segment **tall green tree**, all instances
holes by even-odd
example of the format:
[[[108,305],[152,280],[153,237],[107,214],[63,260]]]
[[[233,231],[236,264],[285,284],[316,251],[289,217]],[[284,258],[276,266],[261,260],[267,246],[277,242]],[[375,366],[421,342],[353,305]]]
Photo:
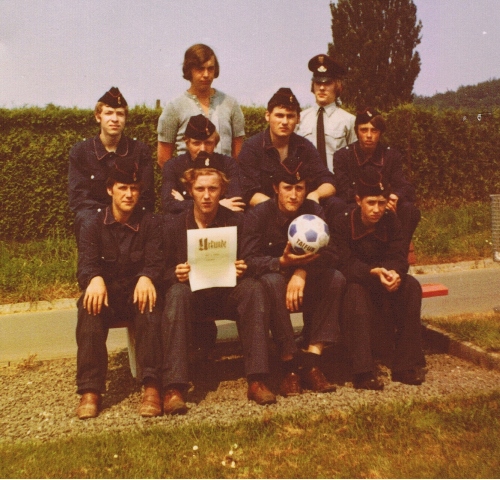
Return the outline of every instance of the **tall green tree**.
[[[417,9],[412,0],[340,0],[330,3],[332,18],[332,35],[333,41],[329,46],[329,54],[343,62],[348,71],[344,84],[344,89],[341,97],[344,102],[352,106],[370,105],[383,110],[387,110],[399,104],[411,102],[413,98],[413,85],[420,71],[420,55],[415,49],[421,40],[420,34],[422,27],[421,21],[417,21]]]

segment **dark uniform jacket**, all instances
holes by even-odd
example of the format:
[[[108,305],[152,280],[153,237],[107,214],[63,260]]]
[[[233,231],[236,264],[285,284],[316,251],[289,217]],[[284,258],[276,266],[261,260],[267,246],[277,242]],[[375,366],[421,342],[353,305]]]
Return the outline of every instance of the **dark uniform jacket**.
[[[247,274],[257,277],[267,273],[280,273],[279,259],[282,255],[288,240],[288,228],[293,218],[288,218],[279,210],[276,199],[269,199],[248,210],[245,214],[245,219],[242,242],[241,255],[248,265]],[[338,262],[338,256],[330,238],[330,244],[320,250],[320,256],[312,262],[300,268],[310,272],[328,267],[335,268]],[[314,201],[306,199],[296,213],[295,218],[304,214],[312,214],[324,219],[323,209]],[[296,267],[291,267],[286,274],[291,274]]]
[[[366,159],[358,141],[335,152],[334,157],[334,183],[336,190],[336,196],[348,203],[355,203],[356,186],[361,174],[363,167],[368,164],[372,165],[380,171],[382,175],[384,183],[390,186],[390,191],[398,196],[399,201],[415,202],[416,198],[415,193],[415,189],[411,183],[407,181],[403,173],[402,166],[402,157],[398,151],[382,145],[379,143],[371,159]]]
[[[191,155],[187,153],[168,160],[163,167],[162,172],[162,209],[164,213],[179,213],[193,205],[192,199],[181,181],[181,179],[185,171],[192,167]],[[213,153],[222,161],[223,167],[221,170],[229,180],[229,185],[223,198],[241,197],[241,191],[239,181],[239,173],[237,161],[228,156],[216,153]],[[184,201],[180,201],[173,198],[171,194],[172,189],[176,190],[184,196]]]
[[[154,212],[155,200],[153,165],[149,147],[143,143],[122,135],[119,143],[116,152],[107,152],[98,135],[95,137],[78,143],[70,150],[69,161],[68,184],[69,190],[69,205],[71,210],[76,213],[82,210],[101,210],[112,203],[106,189],[107,169],[114,161],[118,157],[134,156],[138,165],[143,185],[138,206]]]
[[[240,183],[243,193],[243,201],[248,204],[253,195],[258,192],[274,198],[273,182],[276,172],[282,169],[279,153],[276,148],[272,145],[269,128],[245,141],[238,157],[240,172]],[[321,184],[328,183],[333,184],[333,175],[322,162],[316,149],[310,141],[292,132],[289,141],[288,157],[284,161],[290,171],[295,171],[302,162],[301,177],[311,179],[311,190],[316,190]]]
[[[337,246],[340,259],[339,269],[344,275],[348,282],[370,285],[380,283],[377,277],[370,274],[371,268],[382,267],[388,270],[394,270],[403,278],[408,270],[408,265],[406,251],[400,223],[396,215],[390,211],[386,211],[375,227],[375,231],[368,233],[361,219],[361,209],[358,207],[353,210],[337,215],[333,227],[333,242]]]
[[[193,205],[178,215],[165,215],[163,225],[163,234],[164,250],[166,257],[166,263],[165,280],[167,289],[172,285],[178,281],[175,273],[176,265],[187,262],[187,229],[197,229],[198,227],[194,218]],[[243,214],[232,211],[219,204],[215,219],[207,228],[211,228],[236,226],[238,230],[238,248],[241,243],[240,235],[242,230]]]
[[[122,299],[132,294],[139,277],[146,276],[158,287],[162,277],[163,257],[161,250],[161,226],[159,218],[148,212],[136,208],[128,223],[122,224],[114,220],[110,206],[101,211],[86,217],[81,228],[78,247],[78,262],[77,277],[80,288],[85,291],[93,277],[102,276],[107,287],[110,304],[117,298]]]

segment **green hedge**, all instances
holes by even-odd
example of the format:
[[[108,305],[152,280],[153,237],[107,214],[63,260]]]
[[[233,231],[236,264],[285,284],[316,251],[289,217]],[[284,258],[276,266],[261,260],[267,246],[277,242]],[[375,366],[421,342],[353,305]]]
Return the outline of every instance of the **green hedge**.
[[[1,239],[26,239],[60,234],[65,235],[72,231],[72,215],[67,205],[67,171],[69,150],[74,143],[99,133],[91,110],[71,109],[49,105],[43,108],[0,109],[0,129],[2,136],[0,147],[0,161],[2,173],[0,235]],[[417,188],[421,203],[431,204],[445,201],[451,203],[466,200],[487,200],[490,193],[500,193],[500,173],[496,156],[500,150],[500,116],[498,111],[480,123],[469,115],[467,121],[462,120],[465,114],[459,111],[438,111],[402,105],[387,114],[388,130],[385,136],[390,144],[400,149],[405,156],[405,169]],[[141,106],[131,109],[125,133],[149,144],[156,162],[156,126],[160,111]],[[264,107],[243,107],[248,137],[265,128]],[[158,208],[161,177],[158,167],[156,173]]]

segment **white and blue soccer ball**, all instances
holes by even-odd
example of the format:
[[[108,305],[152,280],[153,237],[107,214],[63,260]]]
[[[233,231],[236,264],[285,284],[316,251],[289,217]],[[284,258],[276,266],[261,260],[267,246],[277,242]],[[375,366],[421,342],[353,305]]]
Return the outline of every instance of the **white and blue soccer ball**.
[[[327,245],[329,241],[330,235],[328,226],[325,221],[316,215],[308,214],[304,214],[294,219],[290,224],[288,231],[288,238],[293,250],[295,254],[315,253],[321,248]]]

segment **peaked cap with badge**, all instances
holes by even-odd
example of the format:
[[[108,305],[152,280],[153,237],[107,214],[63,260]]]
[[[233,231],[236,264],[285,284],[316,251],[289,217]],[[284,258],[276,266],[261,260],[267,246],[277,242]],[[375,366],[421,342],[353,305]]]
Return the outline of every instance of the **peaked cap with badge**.
[[[120,107],[124,108],[128,105],[125,99],[117,87],[112,87],[97,101],[104,103],[109,106],[113,108],[120,108]]]
[[[198,140],[205,140],[211,136],[215,132],[216,128],[214,124],[206,117],[202,114],[200,114],[195,116],[191,116],[186,127],[185,134],[186,137]]]
[[[329,56],[325,54],[319,54],[309,60],[308,67],[313,74],[312,80],[315,82],[322,83],[331,81],[343,77],[347,72],[345,68],[339,63]]]
[[[139,183],[141,180],[140,170],[139,169],[138,164],[133,156],[128,156],[124,157],[117,157],[115,161],[109,166],[108,171],[108,178],[120,183],[127,184]]]

